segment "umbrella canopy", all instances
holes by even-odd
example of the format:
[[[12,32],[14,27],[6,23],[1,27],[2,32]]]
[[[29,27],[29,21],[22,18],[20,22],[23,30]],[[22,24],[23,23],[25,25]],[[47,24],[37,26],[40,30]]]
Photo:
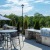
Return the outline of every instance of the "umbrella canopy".
[[[10,19],[0,15],[0,20],[10,20]]]

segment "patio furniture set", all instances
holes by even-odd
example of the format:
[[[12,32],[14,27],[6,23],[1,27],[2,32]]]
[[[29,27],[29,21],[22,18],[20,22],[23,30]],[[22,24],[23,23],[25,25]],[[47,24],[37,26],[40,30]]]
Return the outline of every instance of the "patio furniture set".
[[[15,49],[15,47],[13,43],[13,38],[17,37],[18,35],[19,43],[20,50],[21,50],[20,41],[18,33],[16,27],[5,25],[3,26],[3,30],[0,30],[0,42],[3,42],[4,43],[2,47],[3,47],[4,50],[8,50],[12,50],[12,44]],[[10,44],[11,45],[8,44],[9,42]],[[5,45],[6,45],[6,46],[5,47]],[[10,49],[9,48],[10,46]]]

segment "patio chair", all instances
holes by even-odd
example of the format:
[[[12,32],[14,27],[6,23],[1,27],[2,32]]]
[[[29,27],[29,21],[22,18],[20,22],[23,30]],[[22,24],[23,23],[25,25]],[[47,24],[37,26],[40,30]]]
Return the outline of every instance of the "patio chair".
[[[0,48],[1,46],[3,50],[4,48],[4,34],[3,36],[1,32],[0,34]]]
[[[15,48],[20,45],[19,33],[20,32],[14,32],[16,33],[11,33],[11,49],[13,45],[14,49]],[[19,45],[15,46],[15,42],[14,39],[18,40],[19,41]]]
[[[3,36],[1,32],[0,34],[0,42],[4,40],[4,34]]]

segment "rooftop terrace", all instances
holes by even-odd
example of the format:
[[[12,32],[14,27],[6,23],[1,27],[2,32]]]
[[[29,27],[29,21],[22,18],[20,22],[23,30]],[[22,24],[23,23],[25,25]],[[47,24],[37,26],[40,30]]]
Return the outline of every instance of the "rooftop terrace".
[[[21,46],[22,49],[21,50],[50,50],[50,47],[49,46],[45,46],[45,45],[37,43],[35,40],[28,40],[24,38],[26,37],[23,37],[24,43],[24,48],[23,45],[22,40],[22,36],[20,36]],[[11,49],[14,50],[19,50],[21,49],[19,47],[15,47],[18,49]],[[16,42],[17,42],[16,38],[12,39]],[[0,46],[0,50],[4,50],[1,48]],[[16,44],[16,43],[15,42],[15,44]],[[12,48],[13,48],[13,47],[12,46]]]

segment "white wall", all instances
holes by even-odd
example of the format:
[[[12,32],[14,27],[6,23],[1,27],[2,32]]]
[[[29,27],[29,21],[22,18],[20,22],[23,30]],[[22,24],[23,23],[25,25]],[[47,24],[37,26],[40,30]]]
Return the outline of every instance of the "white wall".
[[[48,37],[42,36],[42,43],[47,45],[50,46],[50,37]]]
[[[25,30],[25,38],[28,38],[28,32],[29,31]]]

